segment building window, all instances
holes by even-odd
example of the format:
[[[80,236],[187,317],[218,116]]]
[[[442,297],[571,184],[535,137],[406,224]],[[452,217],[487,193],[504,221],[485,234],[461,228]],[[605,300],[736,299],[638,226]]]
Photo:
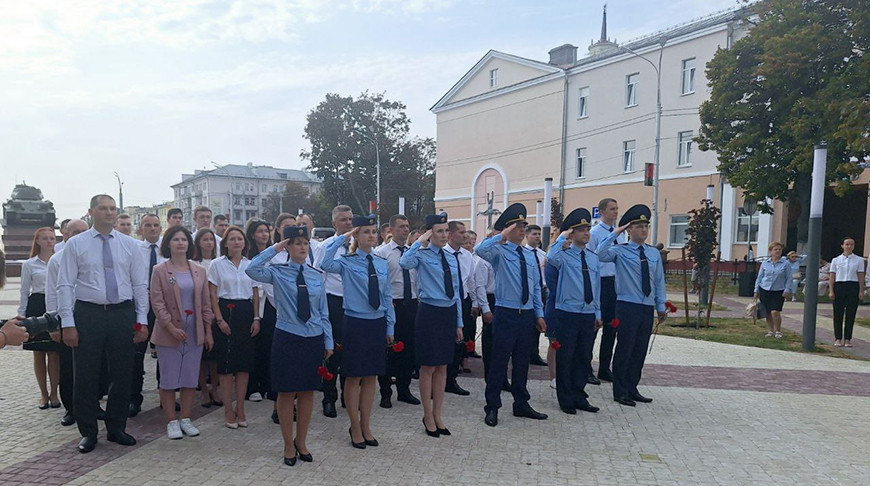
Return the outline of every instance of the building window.
[[[752,243],[757,241],[757,236],[759,224],[759,213],[757,212],[750,217],[744,212],[742,207],[738,209],[736,238],[735,243]]]
[[[265,208],[267,204],[267,200],[268,199],[264,198],[262,199],[261,200],[261,207]]]
[[[234,197],[234,205],[240,205],[241,203],[241,198],[237,197]]]
[[[678,132],[678,139],[679,143],[678,150],[678,167],[690,166],[691,164],[692,143],[693,135],[692,131]]]
[[[578,106],[578,118],[584,118],[588,116],[587,109],[588,111],[589,88],[588,86],[579,89]]]
[[[234,222],[237,222],[242,219],[242,214],[241,210],[234,210],[234,212],[233,216]]]
[[[637,106],[637,89],[639,78],[639,73],[635,73],[626,76],[626,107]]]
[[[696,70],[695,66],[696,62],[695,58],[682,60],[682,83],[681,90],[682,94],[689,94],[694,93],[695,70]]]
[[[674,248],[680,248],[684,246],[688,240],[687,229],[688,229],[690,217],[687,215],[670,215],[668,246]]]
[[[235,187],[237,191],[241,191],[242,189],[242,187],[240,183],[236,183],[235,186]]]
[[[577,178],[585,178],[585,173],[586,155],[587,149],[585,148],[577,148],[576,151],[577,175]]]
[[[498,82],[498,68],[490,70],[490,87],[492,88],[497,86]]]
[[[635,140],[623,141],[623,170],[625,173],[632,172],[633,168],[636,144]]]
[[[287,179],[288,177],[287,173],[279,173],[279,178],[283,179]]]
[[[247,211],[246,212],[246,221],[256,217],[257,216],[257,212],[253,210],[249,210]]]
[[[267,186],[266,184],[262,184],[262,192],[267,192]]]

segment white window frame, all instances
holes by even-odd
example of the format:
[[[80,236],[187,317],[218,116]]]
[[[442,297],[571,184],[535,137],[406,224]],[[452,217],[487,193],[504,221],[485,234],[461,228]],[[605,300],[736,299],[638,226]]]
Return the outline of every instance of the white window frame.
[[[693,131],[683,131],[678,133],[678,154],[677,167],[690,167],[692,164],[691,158],[693,137]]]
[[[760,229],[759,218],[760,215],[758,211],[750,217],[744,214],[742,207],[737,207],[736,212],[734,238],[734,244],[738,244],[757,243],[758,239],[758,234]],[[747,232],[746,231],[747,237],[751,239],[753,223],[755,227],[755,238],[748,242],[740,239],[740,233],[741,225],[748,225]]]
[[[577,106],[578,110],[577,119],[588,118],[588,103],[589,99],[590,87],[586,86],[578,89],[578,104]]]
[[[639,73],[634,73],[626,75],[625,106],[626,108],[636,106],[638,105],[638,99],[637,90],[639,83]],[[632,82],[632,78],[634,78],[634,82]]]
[[[576,162],[577,166],[576,173],[576,179],[582,179],[586,178],[585,167],[586,167],[587,151],[587,147],[581,147],[576,149],[575,153],[576,155]]]
[[[634,163],[636,147],[636,140],[628,140],[623,142],[623,154],[622,163],[623,173],[628,173],[633,172],[634,168]],[[628,145],[631,144],[631,147]]]
[[[498,68],[495,68],[490,70],[490,88],[494,88],[498,86]]]
[[[687,95],[695,93],[696,58],[690,58],[682,61],[681,66],[681,95]],[[691,62],[691,66],[687,65]]]
[[[688,240],[688,236],[686,233],[688,229],[690,220],[691,220],[690,216],[686,214],[675,214],[669,216],[668,235],[668,248],[681,248],[685,246]],[[676,226],[685,226],[683,233],[685,237],[683,242],[677,242],[673,241],[673,231]],[[685,218],[685,221],[680,220],[679,222],[675,221],[675,218]]]

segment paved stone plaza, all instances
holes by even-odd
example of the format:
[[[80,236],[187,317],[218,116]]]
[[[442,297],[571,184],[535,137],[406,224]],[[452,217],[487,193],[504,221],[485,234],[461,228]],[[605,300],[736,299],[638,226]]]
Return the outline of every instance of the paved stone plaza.
[[[870,362],[744,347],[658,336],[646,367],[641,391],[656,401],[630,409],[612,402],[610,384],[588,387],[591,403],[602,408],[598,414],[565,415],[559,411],[544,368],[533,367],[529,384],[533,406],[551,416],[543,422],[512,418],[508,393],[496,429],[483,425],[483,384],[480,360],[474,360],[471,374],[460,375],[460,384],[471,391],[471,397],[447,396],[445,422],[454,435],[432,439],[424,434],[420,420],[422,408],[394,402],[393,409],[374,408],[373,431],[382,446],[363,450],[351,449],[347,433],[348,419],[340,412],[338,419],[326,419],[316,409],[308,441],[315,462],[284,466],[279,428],[270,421],[271,402],[247,403],[249,429],[224,429],[222,409],[196,407],[196,424],[203,433],[198,437],[169,442],[157,401],[153,359],[146,357],[146,399],[142,414],[128,422],[128,431],[140,441],[134,448],[108,443],[102,430],[97,450],[87,455],[77,453],[78,430],[59,426],[62,409],[37,410],[38,395],[30,353],[13,348],[0,352],[0,484],[159,485],[277,484],[310,485],[361,484],[435,485],[448,484],[554,484],[648,485],[659,484],[724,485],[870,485]],[[14,280],[0,294],[0,314],[13,315],[18,283]],[[856,348],[867,344],[856,332]]]

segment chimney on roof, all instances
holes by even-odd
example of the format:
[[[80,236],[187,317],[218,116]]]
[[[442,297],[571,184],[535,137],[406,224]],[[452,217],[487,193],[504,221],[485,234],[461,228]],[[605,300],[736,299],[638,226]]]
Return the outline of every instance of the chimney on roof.
[[[554,48],[549,51],[549,64],[559,66],[571,66],[575,64],[577,59],[577,47],[570,44],[564,44],[564,45]]]

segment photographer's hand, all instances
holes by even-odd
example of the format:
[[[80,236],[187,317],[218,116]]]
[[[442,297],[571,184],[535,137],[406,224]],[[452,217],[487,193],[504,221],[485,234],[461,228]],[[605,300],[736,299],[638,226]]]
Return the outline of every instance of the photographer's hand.
[[[7,346],[5,345],[16,346],[20,345],[30,337],[25,328],[18,325],[19,321],[15,318],[8,320],[0,329],[0,339],[3,339],[1,348]]]

